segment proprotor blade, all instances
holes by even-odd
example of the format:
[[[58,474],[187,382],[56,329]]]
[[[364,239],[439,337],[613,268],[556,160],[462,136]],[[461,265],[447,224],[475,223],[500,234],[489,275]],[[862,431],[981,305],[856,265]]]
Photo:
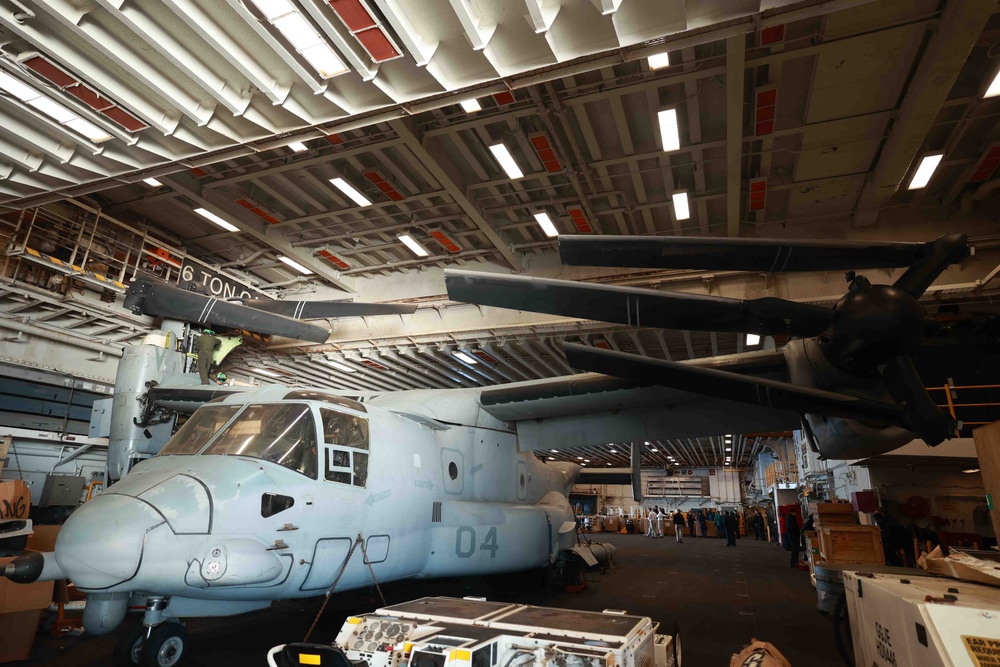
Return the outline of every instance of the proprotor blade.
[[[558,242],[562,263],[566,265],[647,268],[756,271],[767,272],[784,272],[904,267],[932,254],[932,243],[884,243],[861,241],[846,241],[680,237],[592,236],[566,235],[559,237]]]
[[[123,305],[135,313],[170,318],[192,323],[247,330],[268,335],[275,335],[317,343],[324,343],[329,336],[329,331],[321,327],[305,323],[279,315],[269,313],[178,288],[162,283],[140,280],[131,284]]]
[[[248,300],[243,302],[245,306],[266,312],[273,313],[299,320],[310,319],[401,314],[410,314],[416,311],[416,306],[411,304],[373,303],[326,301],[287,301],[265,300]]]
[[[734,373],[680,363],[649,358],[576,344],[564,344],[568,363],[577,369],[606,374],[639,382],[646,382],[680,389],[716,398],[735,401],[772,409],[888,423],[909,428],[903,409],[893,404],[800,386],[785,382],[741,375]]]
[[[946,268],[952,264],[960,262],[971,254],[966,234],[952,233],[940,237],[933,242],[926,244],[929,248],[927,255],[913,265],[893,284],[915,298],[919,298]]]
[[[832,309],[770,297],[751,300],[742,300],[647,289],[475,272],[446,270],[445,277],[449,298],[470,303],[638,326],[659,327],[706,331],[737,332],[808,337],[824,333],[836,315]]]

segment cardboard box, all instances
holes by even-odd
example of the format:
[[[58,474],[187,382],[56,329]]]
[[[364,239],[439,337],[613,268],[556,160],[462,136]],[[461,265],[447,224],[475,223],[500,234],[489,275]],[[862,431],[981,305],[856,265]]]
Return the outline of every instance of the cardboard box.
[[[25,661],[30,659],[33,646],[42,611],[37,609],[26,611],[0,614],[0,663],[4,663],[16,661]]]
[[[0,614],[44,609],[48,608],[52,600],[54,582],[50,581],[21,584],[15,583],[5,578],[0,578]],[[9,557],[0,559],[0,569],[15,559]]]
[[[61,525],[33,525],[33,534],[29,536],[26,549],[42,552],[53,552],[56,539],[61,528]]]
[[[18,584],[0,577],[0,663],[29,659],[40,618],[43,610],[48,608],[52,600],[54,582],[50,581],[27,584]],[[11,562],[14,558],[0,558],[0,568]]]

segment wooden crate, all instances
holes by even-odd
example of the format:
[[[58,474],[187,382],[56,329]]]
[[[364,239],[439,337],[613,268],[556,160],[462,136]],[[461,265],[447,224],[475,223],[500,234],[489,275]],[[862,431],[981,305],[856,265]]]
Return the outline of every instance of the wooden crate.
[[[854,511],[851,503],[829,503],[809,502],[809,509],[810,513],[823,515],[844,514],[854,515]]]
[[[858,525],[858,520],[853,512],[849,514],[819,514],[814,521],[814,525],[818,527],[826,525]]]
[[[817,535],[819,539],[819,557],[828,562],[849,563],[884,564],[884,557],[879,528],[872,526],[848,525],[830,525],[817,528]]]

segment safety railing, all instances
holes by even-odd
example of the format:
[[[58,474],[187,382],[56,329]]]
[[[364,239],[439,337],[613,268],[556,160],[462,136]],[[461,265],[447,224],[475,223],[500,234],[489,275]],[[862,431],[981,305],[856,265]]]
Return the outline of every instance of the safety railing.
[[[938,400],[939,392],[943,393],[944,403],[938,402],[938,407],[946,409],[953,418],[962,423],[963,435],[967,435],[971,428],[991,423],[1000,419],[1000,384],[962,385],[955,385],[947,384],[942,386],[931,386],[927,388],[933,397]],[[995,400],[981,400],[991,398]]]
[[[765,480],[766,484],[769,488],[780,484],[785,485],[797,485],[799,480],[798,469],[793,465],[787,465],[780,461],[773,461],[765,470]]]

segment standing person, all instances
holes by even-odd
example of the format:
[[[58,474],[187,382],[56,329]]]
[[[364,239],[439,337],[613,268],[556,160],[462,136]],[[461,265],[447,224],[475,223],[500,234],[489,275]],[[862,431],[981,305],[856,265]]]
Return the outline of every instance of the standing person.
[[[698,520],[700,536],[705,537],[707,536],[707,521],[704,510],[699,509],[697,519]]]
[[[695,514],[693,510],[692,510],[687,513],[687,522],[689,533],[691,537],[695,536]]]
[[[646,537],[651,538],[656,538],[656,522],[658,518],[658,514],[655,505],[647,515],[648,526],[646,534]]]
[[[786,514],[782,513],[779,516],[778,525],[780,544],[783,549],[788,550],[787,529],[787,519]]]
[[[673,516],[673,520],[676,543],[682,543],[683,530],[685,522],[684,514],[678,509]]]
[[[657,538],[664,538],[663,524],[665,517],[665,510],[657,507]]]
[[[786,518],[786,533],[791,553],[790,558],[790,567],[794,568],[798,567],[799,561],[801,535],[796,513],[793,510]]]
[[[206,327],[196,340],[197,360],[198,369],[202,385],[210,385],[210,379],[209,374],[213,361],[213,354],[215,350],[219,348],[221,344],[221,340],[214,336],[214,332]]]
[[[717,537],[721,538],[725,536],[724,519],[721,511],[717,511],[715,515],[715,522],[717,533]]]
[[[736,533],[738,529],[738,520],[734,512],[727,512],[724,518],[724,525],[727,541],[725,546],[736,546]]]

